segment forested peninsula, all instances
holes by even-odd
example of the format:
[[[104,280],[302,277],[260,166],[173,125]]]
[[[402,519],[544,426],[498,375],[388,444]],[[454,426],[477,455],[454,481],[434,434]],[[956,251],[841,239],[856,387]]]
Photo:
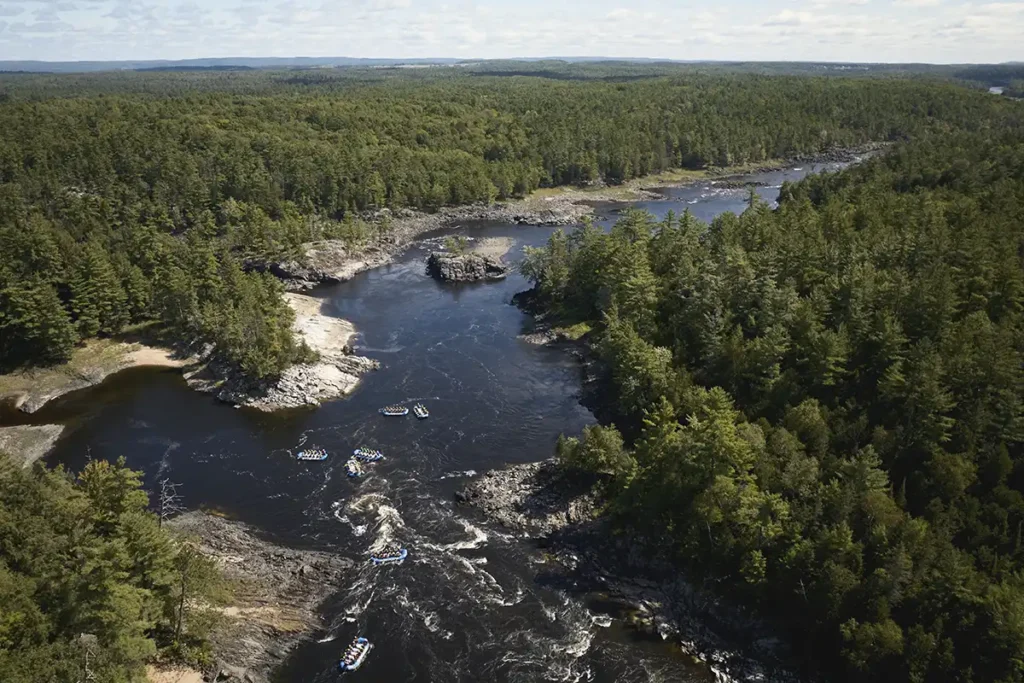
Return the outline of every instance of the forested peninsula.
[[[5,369],[64,362],[83,339],[115,335],[129,325],[159,320],[172,342],[212,351],[214,360],[250,378],[275,377],[292,364],[316,356],[293,336],[291,310],[282,302],[280,283],[266,271],[269,263],[303,257],[302,244],[322,238],[339,238],[354,248],[388,234],[389,220],[369,220],[382,209],[436,210],[440,207],[520,197],[539,187],[598,182],[614,183],[668,169],[752,163],[871,141],[895,141],[950,129],[1001,129],[1012,115],[1013,104],[940,81],[843,79],[723,74],[649,78],[570,80],[472,75],[339,77],[319,73],[103,74],[86,78],[12,75],[0,79],[0,317],[0,365]]]
[[[588,224],[568,234],[556,231],[547,247],[530,252],[521,269],[535,284],[532,304],[569,329],[584,330],[602,369],[604,424],[559,441],[556,458],[566,472],[595,475],[607,517],[624,532],[654,540],[647,549],[736,604],[753,605],[787,634],[798,669],[827,681],[1022,681],[1024,530],[1024,371],[1024,109],[1015,119],[985,133],[948,133],[914,141],[858,166],[784,185],[776,211],[754,198],[743,215],[724,214],[706,226],[687,214],[658,221],[639,211],[623,217],[607,235]]]

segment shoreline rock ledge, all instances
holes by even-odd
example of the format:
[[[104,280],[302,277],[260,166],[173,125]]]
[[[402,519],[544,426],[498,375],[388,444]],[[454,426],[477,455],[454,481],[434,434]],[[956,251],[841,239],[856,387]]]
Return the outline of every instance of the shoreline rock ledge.
[[[466,282],[486,280],[497,280],[505,278],[510,273],[510,267],[497,257],[477,253],[455,254],[444,252],[432,252],[427,259],[427,270],[434,277],[445,282]]]
[[[294,328],[297,336],[320,355],[316,362],[295,365],[284,371],[281,376],[269,381],[251,381],[243,377],[233,376],[225,370],[207,366],[186,377],[186,381],[195,389],[214,393],[219,400],[238,406],[269,412],[277,410],[313,406],[347,395],[356,387],[362,376],[381,367],[378,361],[354,354],[350,342],[356,332],[354,326],[346,320],[321,313],[322,300],[295,293],[285,293],[285,299],[295,312]]]
[[[297,646],[328,626],[323,619],[320,607],[331,594],[345,584],[354,566],[353,560],[319,550],[289,548],[262,538],[255,529],[241,522],[226,519],[213,514],[193,511],[171,520],[168,526],[184,536],[197,541],[202,552],[216,562],[233,587],[230,605],[211,608],[222,615],[210,638],[213,652],[213,665],[204,672],[206,681],[230,681],[240,683],[267,683],[273,679],[273,672]]]

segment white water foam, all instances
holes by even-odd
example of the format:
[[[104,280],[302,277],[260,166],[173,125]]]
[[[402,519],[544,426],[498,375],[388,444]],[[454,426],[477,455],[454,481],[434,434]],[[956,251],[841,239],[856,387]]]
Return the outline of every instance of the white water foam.
[[[476,470],[472,469],[461,471],[455,471],[446,473],[437,478],[440,480],[444,480],[454,478],[464,478],[473,477],[478,474]]]
[[[471,537],[469,540],[455,542],[444,546],[445,549],[452,550],[460,550],[475,549],[480,547],[487,543],[489,537],[487,533],[465,520],[460,518],[455,518],[455,521],[459,523]]]

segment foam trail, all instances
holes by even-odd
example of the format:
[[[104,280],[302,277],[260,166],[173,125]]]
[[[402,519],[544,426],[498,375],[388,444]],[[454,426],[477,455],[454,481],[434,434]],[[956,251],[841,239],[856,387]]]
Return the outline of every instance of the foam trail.
[[[475,549],[480,547],[488,541],[489,537],[487,533],[465,520],[457,517],[456,520],[472,538],[464,541],[459,541],[443,546],[444,549],[451,550],[460,550]]]
[[[455,471],[446,473],[440,476],[437,480],[444,480],[454,478],[466,478],[475,476],[478,474],[476,470],[472,469],[461,471]]]

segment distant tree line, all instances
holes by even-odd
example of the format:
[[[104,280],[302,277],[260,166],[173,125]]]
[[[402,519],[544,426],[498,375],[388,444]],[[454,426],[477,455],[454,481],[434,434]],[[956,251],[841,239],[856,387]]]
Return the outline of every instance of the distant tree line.
[[[589,225],[553,236],[546,248],[531,251],[522,266],[543,306],[566,322],[590,321],[593,344],[607,368],[615,425],[591,426],[581,436],[561,439],[556,453],[565,468],[600,473],[612,516],[623,526],[660,540],[680,569],[695,580],[706,578],[732,599],[756,607],[786,629],[805,672],[828,680],[1007,683],[1024,679],[1024,349],[1024,117],[1001,131],[931,137],[844,171],[784,185],[777,211],[754,198],[743,215],[724,214],[706,226],[687,214],[656,222],[648,213],[628,213],[607,235]]]
[[[344,237],[356,246],[373,234],[359,216],[383,208],[436,209],[440,206],[518,197],[542,186],[624,180],[671,168],[747,163],[874,140],[896,140],[951,129],[1000,129],[1013,114],[1012,104],[942,83],[733,75],[646,79],[627,83],[483,77],[443,70],[442,75],[323,76],[323,81],[289,82],[310,73],[111,74],[80,76],[9,76],[2,80],[13,95],[0,106],[0,367],[61,362],[80,341],[152,319],[164,322],[176,340],[212,346],[219,359],[254,377],[271,376],[309,355],[291,336],[291,311],[281,302],[278,282],[261,271],[267,262],[300,256],[302,243],[325,237]]]

